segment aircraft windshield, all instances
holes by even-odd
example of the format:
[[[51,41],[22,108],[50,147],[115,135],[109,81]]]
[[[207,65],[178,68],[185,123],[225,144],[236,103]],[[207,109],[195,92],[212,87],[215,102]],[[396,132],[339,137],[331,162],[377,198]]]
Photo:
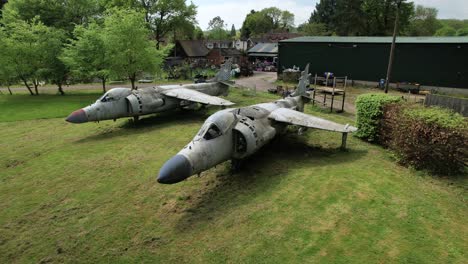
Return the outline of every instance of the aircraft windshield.
[[[208,128],[203,136],[204,139],[209,140],[219,137],[221,134],[221,130],[214,124],[210,124],[209,128]]]
[[[102,102],[107,102],[112,101],[114,100],[112,96],[112,94],[111,96],[109,92],[105,94],[98,100]]]

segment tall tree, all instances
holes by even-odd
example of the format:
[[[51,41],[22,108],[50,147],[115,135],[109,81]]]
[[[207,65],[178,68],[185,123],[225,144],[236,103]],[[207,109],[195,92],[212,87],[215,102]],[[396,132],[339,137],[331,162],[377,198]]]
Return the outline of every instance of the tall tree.
[[[456,35],[457,36],[468,36],[468,27],[464,28],[462,28],[457,30]]]
[[[316,4],[315,9],[311,15],[310,20],[309,18],[309,23],[315,23],[324,24],[328,30],[334,31],[335,29],[335,23],[337,3],[337,0],[320,0],[320,2]]]
[[[280,28],[285,29],[290,29],[294,27],[294,14],[286,10],[284,10],[283,12],[282,10],[280,21]]]
[[[97,14],[99,10],[99,6],[96,0],[57,0],[51,1],[39,0],[9,0],[4,10],[5,16],[8,16],[27,21],[31,21],[35,18],[40,20],[46,26],[59,28],[71,33],[75,25],[84,23],[91,17]]]
[[[279,28],[282,16],[282,10],[276,7],[268,7],[270,8],[266,8],[260,11],[265,16],[271,19],[272,25],[273,23],[273,28]]]
[[[273,19],[265,14],[265,12],[259,11],[259,12],[252,10],[246,17],[243,24],[241,31],[241,36],[244,38],[248,38],[252,36],[258,35],[269,32],[273,29],[275,29]]]
[[[209,33],[208,34],[208,38],[211,39],[217,39],[219,40],[228,38],[228,34],[225,28],[224,20],[219,16],[215,17],[209,21],[208,26]]]
[[[31,95],[39,95],[38,89],[39,81],[53,77],[50,74],[53,70],[57,61],[57,55],[61,52],[64,35],[62,31],[45,26],[39,19],[34,19],[30,22],[19,20],[9,21],[5,25],[5,36],[3,49],[7,55],[3,63],[11,63],[14,67],[15,74],[25,85]],[[33,92],[28,82],[33,82],[35,92]]]
[[[149,24],[153,32],[156,43],[156,47],[160,49],[160,44],[166,35],[182,24],[196,24],[196,19],[195,17],[197,13],[196,6],[191,2],[188,6],[184,0],[139,0],[140,3],[145,12],[145,19]]]
[[[414,36],[430,36],[434,35],[437,30],[441,26],[439,21],[437,19],[437,14],[438,12],[436,8],[431,8],[418,5],[415,10],[414,15],[410,18],[410,23],[407,30],[407,35]]]
[[[305,35],[310,36],[326,36],[330,35],[330,32],[327,31],[327,28],[325,24],[317,23],[304,23],[300,25],[299,25],[297,29],[298,31],[299,32]]]
[[[437,36],[456,36],[457,32],[453,27],[447,26],[443,26],[443,27],[437,30],[434,35]]]
[[[353,36],[366,35],[364,32],[364,13],[361,7],[364,0],[348,0],[344,1],[342,0],[337,2],[335,18],[333,23],[335,27],[335,32],[339,35],[343,36],[347,36],[351,35]]]
[[[230,33],[230,37],[233,38],[235,37],[237,32],[234,24],[233,23],[231,29]]]
[[[87,27],[83,26],[77,26],[74,31],[74,38],[69,45],[68,44],[60,58],[70,69],[73,76],[79,79],[96,78],[101,80],[103,92],[106,93],[106,82],[109,76],[109,58],[105,51],[104,38],[103,34],[104,30],[101,26],[94,22],[92,22]]]
[[[7,44],[7,40],[6,42],[7,37],[6,33],[4,29],[0,27],[0,47],[4,47],[0,50],[0,61],[3,63],[0,63],[0,85],[6,85],[10,94],[12,94],[12,92],[10,88],[10,85],[17,79],[15,73],[14,69],[14,65],[12,63],[11,58],[8,53],[8,50],[6,49],[5,48]]]
[[[158,51],[148,37],[150,33],[144,18],[144,14],[138,12],[133,10],[126,10],[112,9],[109,13],[104,22],[105,29],[104,34],[104,45],[109,62],[109,68],[112,73],[117,76],[125,76],[131,81],[132,89],[136,89],[135,84],[136,78],[143,73],[154,73],[159,65],[161,64],[167,51],[163,50]]]
[[[393,34],[394,24],[396,16],[397,5],[401,1],[401,4],[399,10],[399,32],[406,32],[411,18],[414,13],[414,6],[413,2],[406,2],[406,0],[384,0],[386,1],[378,0],[363,0],[362,9],[364,14],[363,19],[365,23],[363,34],[371,36],[389,36]]]

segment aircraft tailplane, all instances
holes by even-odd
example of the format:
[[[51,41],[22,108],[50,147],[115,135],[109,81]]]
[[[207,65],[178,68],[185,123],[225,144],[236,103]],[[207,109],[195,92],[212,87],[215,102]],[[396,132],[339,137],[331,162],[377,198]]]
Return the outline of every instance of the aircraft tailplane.
[[[227,60],[222,66],[219,71],[216,75],[212,81],[213,82],[221,82],[229,80],[231,76],[232,62],[232,60]]]
[[[292,96],[306,96],[307,87],[309,84],[309,64],[307,64],[304,70],[301,75],[297,88],[293,94],[290,95]]]

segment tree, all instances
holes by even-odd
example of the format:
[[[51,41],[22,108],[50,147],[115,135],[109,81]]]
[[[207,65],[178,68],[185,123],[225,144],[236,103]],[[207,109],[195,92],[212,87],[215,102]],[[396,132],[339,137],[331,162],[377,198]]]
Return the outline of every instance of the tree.
[[[294,27],[294,14],[286,10],[283,10],[281,14],[280,24],[280,28],[285,29],[289,29]]]
[[[282,12],[279,8],[273,7],[269,7],[271,8],[266,8],[260,11],[263,15],[267,17],[271,20],[273,28],[279,28],[282,16]]]
[[[222,40],[220,39],[225,39],[229,36],[225,28],[224,20],[221,19],[221,17],[217,16],[215,17],[209,21],[208,26],[209,33],[208,34],[208,39],[217,39]]]
[[[380,0],[363,0],[362,5],[364,28],[361,35],[376,36],[391,36],[393,32],[396,15],[397,6],[400,1],[401,3],[399,10],[399,22],[398,24],[399,32],[406,32],[411,18],[414,13],[414,6],[413,2],[406,2],[406,0],[388,0],[384,1]]]
[[[170,32],[183,23],[192,25],[196,23],[195,17],[197,12],[196,7],[193,3],[187,5],[185,0],[139,0],[141,6],[145,12],[145,19],[149,24],[157,44],[155,45],[159,50],[162,39]]]
[[[106,91],[106,82],[109,76],[109,61],[105,51],[103,32],[103,28],[95,22],[91,22],[87,27],[83,26],[77,26],[74,31],[74,38],[69,45],[68,44],[60,58],[70,69],[72,75],[80,79],[89,78],[97,78],[101,80],[103,92],[104,94]]]
[[[205,39],[204,38],[204,33],[202,29],[198,26],[195,26],[194,35],[194,39],[199,40]]]
[[[11,62],[10,58],[5,48],[1,48],[3,49],[0,49],[0,61],[3,63],[0,63],[0,84],[3,85],[7,85],[7,88],[11,96],[12,92],[10,86],[16,79],[14,68],[14,66]],[[0,47],[5,47],[6,45],[6,37],[7,37],[4,29],[0,27]]]
[[[395,11],[397,5],[402,0],[322,0],[316,4],[316,9],[312,14],[308,22],[325,24],[328,31],[336,33],[338,35],[356,35],[379,36],[387,36],[392,35],[394,23],[396,15]],[[399,27],[401,32],[406,31],[410,18],[413,14],[414,10],[414,6],[412,2],[407,3],[403,0],[400,9]]]
[[[462,28],[457,30],[456,35],[459,36],[468,36],[468,27],[464,28]]]
[[[408,27],[407,35],[414,36],[433,36],[437,30],[441,26],[437,19],[437,15],[438,11],[434,8],[425,7],[420,5],[418,5],[415,10],[415,14],[411,17],[409,26]]]
[[[444,26],[436,31],[435,36],[454,36],[458,33],[457,32],[453,27],[448,26]]]
[[[46,26],[36,18],[29,22],[19,20],[9,21],[5,24],[5,28],[3,44],[4,54],[6,54],[2,63],[7,63],[14,66],[14,74],[18,79],[22,80],[31,95],[39,95],[38,88],[39,80],[44,80],[50,77],[57,62],[57,54],[60,54],[64,39],[64,35],[62,31],[52,28]],[[33,83],[35,92],[33,92],[29,84],[29,80]]]
[[[317,23],[305,23],[300,25],[299,25],[297,29],[298,31],[299,32],[309,36],[328,36],[331,34],[327,31],[326,27],[327,28],[325,24]]]
[[[258,35],[269,32],[270,31],[275,28],[274,25],[272,18],[268,16],[263,12],[259,12],[252,10],[246,17],[245,21],[244,19],[243,25],[241,31],[241,36],[244,38],[248,38],[252,36],[253,35]]]
[[[355,36],[364,35],[364,13],[361,8],[363,0],[350,0],[346,1],[338,1],[336,11],[336,15],[334,23],[335,27],[335,32],[339,35],[344,36],[348,36],[350,35]]]
[[[47,26],[62,29],[71,34],[75,25],[83,24],[91,17],[95,15],[99,12],[99,7],[96,0],[57,0],[51,1],[39,0],[9,0],[4,11],[6,16],[14,17],[25,21],[30,22],[34,19],[37,19]]]
[[[233,38],[235,38],[237,32],[235,28],[235,26],[233,23],[232,25],[230,33],[230,37]]]
[[[145,21],[144,14],[138,12],[134,10],[126,10],[112,9],[105,18],[104,25],[104,44],[106,55],[109,60],[109,66],[110,72],[117,76],[125,76],[131,81],[132,89],[136,89],[135,84],[136,78],[144,72],[155,72],[157,67],[161,64],[167,52],[165,49],[158,51],[153,44],[148,38],[150,32]]]
[[[323,24],[325,25],[327,30],[329,30],[334,31],[335,27],[336,8],[337,4],[337,0],[320,0],[320,2],[316,4],[315,10],[313,12],[309,20],[309,23],[314,23]]]

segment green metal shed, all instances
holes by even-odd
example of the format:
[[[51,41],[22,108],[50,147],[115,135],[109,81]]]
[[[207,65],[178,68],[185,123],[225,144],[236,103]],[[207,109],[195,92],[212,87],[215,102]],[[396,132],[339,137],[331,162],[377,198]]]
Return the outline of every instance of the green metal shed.
[[[337,76],[348,76],[351,80],[376,81],[385,78],[387,69],[392,38],[388,37],[301,37],[280,41],[278,48],[279,61],[278,74],[285,68],[290,68],[295,65],[304,68],[306,64],[310,62],[310,72],[320,74],[327,72],[333,72]],[[444,87],[468,88],[468,37],[397,37],[395,59],[391,78],[391,82],[416,82],[422,85]]]

